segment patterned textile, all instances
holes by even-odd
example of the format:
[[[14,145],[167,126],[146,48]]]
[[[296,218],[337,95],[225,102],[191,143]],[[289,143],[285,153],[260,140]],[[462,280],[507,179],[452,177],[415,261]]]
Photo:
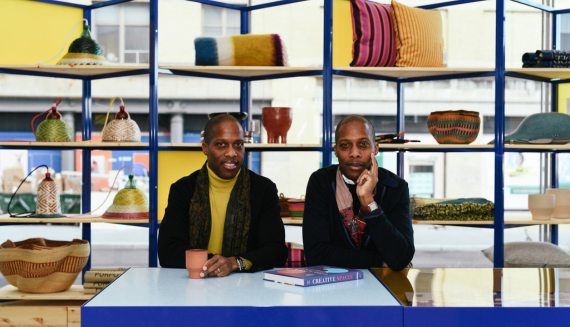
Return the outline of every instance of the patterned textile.
[[[396,38],[397,55],[396,62],[396,66],[401,67],[444,67],[448,66],[444,62],[444,45],[442,27],[442,19],[439,10],[427,10],[409,7],[392,0],[391,8]]]
[[[195,39],[196,58],[195,63],[198,66],[287,66],[287,55],[285,47],[279,35],[275,34],[251,35],[240,35],[217,37],[199,37]]]
[[[463,198],[435,203],[430,203],[418,206],[419,198],[411,198],[410,204],[412,219],[417,220],[427,220],[470,221],[492,221],[494,218],[494,203],[485,199],[477,198]]]
[[[305,253],[303,246],[299,244],[295,243],[285,242],[288,250],[288,258],[285,267],[294,268],[303,267],[307,266],[306,262]]]
[[[479,112],[459,110],[457,111],[439,111],[431,113],[427,120],[428,129],[439,144],[469,144],[476,140],[480,129],[480,119]]]
[[[242,166],[238,179],[231,193],[230,199],[227,207],[223,238],[222,251],[221,255],[226,257],[238,255],[242,254],[246,252],[248,238],[251,219],[250,196],[250,177],[249,170]],[[206,162],[201,169],[198,175],[194,192],[190,205],[189,213],[190,229],[189,247],[192,249],[207,249],[210,238],[211,230],[211,211],[209,197],[209,180]]]
[[[71,286],[89,259],[90,250],[89,241],[75,239],[70,242],[49,240],[41,238],[36,238],[18,242],[13,242],[9,240],[0,245],[0,271],[9,283],[24,292],[41,293],[52,293],[66,290]]]
[[[358,250],[360,250],[362,246],[362,237],[364,233],[366,225],[366,221],[354,213],[353,200],[351,193],[344,181],[342,173],[338,167],[336,177],[336,190],[335,195],[338,208],[340,213],[343,218],[343,222],[351,238],[354,242]],[[376,193],[376,187],[373,192],[374,197]]]
[[[349,66],[368,67],[393,67],[396,60],[396,41],[389,5],[381,4],[364,0],[351,0],[351,7],[353,31],[353,50],[352,48],[353,59]]]

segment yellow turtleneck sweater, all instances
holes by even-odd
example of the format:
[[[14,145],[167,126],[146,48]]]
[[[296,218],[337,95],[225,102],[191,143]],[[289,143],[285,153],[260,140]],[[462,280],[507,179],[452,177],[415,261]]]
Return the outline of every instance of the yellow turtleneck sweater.
[[[227,207],[231,193],[240,173],[240,171],[233,179],[227,180],[219,177],[206,165],[208,170],[209,182],[209,195],[212,221],[210,238],[208,246],[208,253],[219,254],[222,252],[223,237],[225,222]],[[242,258],[246,265],[246,270],[249,270],[252,265],[250,261]]]

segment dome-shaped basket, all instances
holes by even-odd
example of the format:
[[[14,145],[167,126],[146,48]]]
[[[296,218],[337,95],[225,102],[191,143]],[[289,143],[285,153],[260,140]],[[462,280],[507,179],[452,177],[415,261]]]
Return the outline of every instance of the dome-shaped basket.
[[[146,195],[138,189],[134,188],[126,188],[119,191],[115,197],[113,203],[102,216],[103,218],[118,219],[142,219],[149,218],[149,204]]]
[[[431,113],[427,120],[428,129],[429,131],[439,144],[470,144],[477,138],[480,128],[480,119],[479,112],[459,110],[457,111],[439,111]]]
[[[71,242],[65,241],[56,241],[39,238],[34,238],[19,242],[13,242],[9,240],[0,245],[0,271],[9,283],[23,292],[38,293],[50,293],[64,291],[70,288],[88,261],[90,250],[89,241],[75,239]]]
[[[66,55],[61,58],[57,65],[105,65],[110,64],[102,54],[101,46],[93,39],[89,30],[89,25],[85,25],[81,36],[72,42]]]
[[[103,142],[141,142],[141,135],[140,128],[134,120],[130,119],[115,119],[107,124],[103,134]]]
[[[40,123],[37,129],[36,136],[36,141],[41,142],[69,142],[73,141],[73,135],[72,128],[64,121],[60,119],[49,119]]]

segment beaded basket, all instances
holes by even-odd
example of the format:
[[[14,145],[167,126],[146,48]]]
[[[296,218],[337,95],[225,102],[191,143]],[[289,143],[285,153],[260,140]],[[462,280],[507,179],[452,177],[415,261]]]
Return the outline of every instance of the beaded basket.
[[[71,242],[63,241],[54,241],[41,238],[34,238],[19,242],[13,242],[9,240],[0,245],[0,271],[9,283],[23,292],[38,293],[50,293],[64,291],[70,288],[88,261],[90,250],[89,241],[75,239]]]
[[[431,113],[427,120],[428,129],[429,131],[439,144],[470,144],[477,138],[480,128],[480,119],[479,112],[459,110],[457,111],[439,111]]]

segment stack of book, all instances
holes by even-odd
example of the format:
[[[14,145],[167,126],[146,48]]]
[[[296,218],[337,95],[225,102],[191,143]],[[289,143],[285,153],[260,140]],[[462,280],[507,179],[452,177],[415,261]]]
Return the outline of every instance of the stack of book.
[[[130,267],[95,267],[85,273],[84,284],[84,294],[96,294],[104,288],[128,269]]]

